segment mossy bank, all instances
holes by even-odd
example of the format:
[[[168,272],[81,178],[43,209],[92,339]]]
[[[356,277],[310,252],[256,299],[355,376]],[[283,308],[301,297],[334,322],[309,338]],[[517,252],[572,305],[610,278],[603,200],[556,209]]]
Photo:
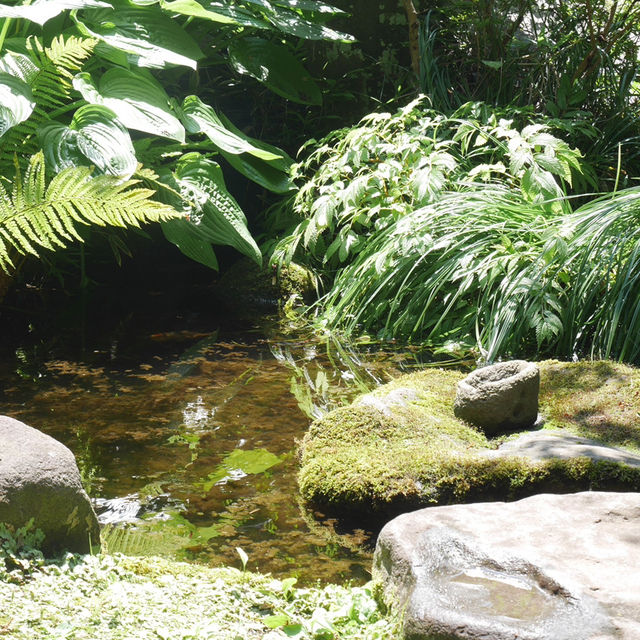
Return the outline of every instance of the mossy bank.
[[[453,408],[457,382],[465,375],[457,371],[430,368],[399,378],[314,422],[301,443],[299,482],[303,500],[327,514],[357,519],[360,524],[375,528],[401,512],[430,505],[493,500],[512,500],[543,492],[559,493],[586,490],[638,490],[640,486],[640,468],[585,458],[534,461],[518,456],[495,459],[482,454],[488,450],[495,449],[506,437],[489,439],[481,432],[454,417]],[[640,371],[624,365],[608,362],[563,363],[556,361],[539,362],[541,373],[540,411],[545,420],[545,428],[594,439],[604,444],[637,452],[640,448]]]

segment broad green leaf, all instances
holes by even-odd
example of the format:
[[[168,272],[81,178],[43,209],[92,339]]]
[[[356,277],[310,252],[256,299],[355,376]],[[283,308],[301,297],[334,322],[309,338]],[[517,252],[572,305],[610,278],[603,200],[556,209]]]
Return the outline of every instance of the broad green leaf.
[[[247,153],[239,154],[230,154],[223,151],[222,154],[232,167],[257,184],[275,193],[287,193],[295,188],[288,173],[277,168],[274,163],[266,162]]]
[[[276,160],[282,157],[281,155],[265,149],[259,148],[252,143],[249,138],[240,132],[236,133],[228,129],[212,107],[203,103],[197,96],[187,96],[184,100],[182,105],[183,121],[188,133],[203,133],[220,149],[232,154],[248,153],[264,160]]]
[[[312,0],[272,0],[272,4],[278,5],[290,8],[304,11],[321,13],[334,15],[339,14],[345,14],[343,10],[320,1]]]
[[[267,627],[271,629],[276,629],[283,626],[287,625],[289,623],[290,619],[288,615],[284,613],[280,613],[267,616],[262,619],[263,624]]]
[[[322,104],[322,93],[312,78],[297,59],[290,52],[285,46],[256,37],[238,38],[229,47],[230,62],[238,73],[249,75],[262,83],[277,94],[298,103],[317,105]]]
[[[196,61],[204,55],[196,43],[178,23],[164,14],[160,8],[154,6],[138,7],[127,6],[116,6],[116,10],[95,10],[83,12],[83,20],[75,18],[79,28],[85,35],[96,38],[113,48],[125,53],[129,62],[141,67],[158,68],[165,68],[171,65],[179,65],[196,68]]]
[[[219,267],[216,255],[209,241],[205,238],[203,238],[197,227],[185,219],[178,219],[162,222],[161,228],[166,239],[177,246],[184,255],[197,262],[217,271]]]
[[[34,100],[30,86],[21,79],[3,71],[0,71],[0,138],[8,130],[28,118],[31,114],[36,104]]]
[[[231,166],[254,182],[275,193],[287,193],[294,188],[291,178],[290,172],[293,161],[283,150],[245,135],[232,124],[224,115],[220,113],[220,119],[227,129],[242,136],[257,148],[269,151],[278,156],[272,160],[265,160],[247,153],[237,154],[230,154],[223,151],[222,154]]]
[[[53,121],[41,126],[38,133],[47,161],[57,171],[72,166],[92,164],[101,172],[123,178],[131,177],[137,166],[137,160],[128,132],[118,120],[114,112],[104,106],[96,105],[85,105],[76,111],[69,126]]]
[[[117,115],[119,121],[128,128],[150,133],[182,142],[186,139],[183,126],[169,108],[169,97],[159,83],[145,70],[133,71],[115,67],[108,70],[100,79],[97,89],[88,73],[78,73],[73,80],[74,88],[79,91],[85,100],[92,104],[100,104],[109,108]]]
[[[261,253],[247,227],[247,221],[240,207],[226,189],[221,169],[218,164],[195,153],[189,153],[181,158],[174,174],[177,185],[184,197],[194,203],[193,212],[189,221],[199,233],[201,238],[215,244],[230,245],[260,264],[262,260]]]
[[[43,26],[46,22],[67,10],[73,10],[82,9],[88,7],[96,8],[111,7],[110,4],[101,0],[36,0],[31,4],[27,4],[15,6],[0,5],[0,18],[14,18],[25,19]]]
[[[165,10],[171,13],[196,17],[223,24],[242,25],[242,22],[227,14],[208,9],[195,0],[175,0],[168,2],[164,0],[160,0],[160,6]]]
[[[265,29],[271,29],[272,27],[270,23],[262,18],[257,16],[243,7],[237,6],[237,4],[229,4],[217,1],[213,1],[208,3],[209,8],[216,13],[222,15],[226,16],[234,20],[239,25]]]
[[[23,54],[12,51],[7,51],[0,59],[0,70],[22,80],[28,84],[30,84],[40,72],[40,70],[29,57]]]
[[[288,8],[273,4],[265,11],[265,15],[268,20],[281,31],[304,39],[319,40],[333,40],[345,42],[351,42],[356,41],[354,37],[348,34],[336,31],[320,23],[309,20],[305,18],[299,13]],[[257,0],[246,0],[254,3]]]

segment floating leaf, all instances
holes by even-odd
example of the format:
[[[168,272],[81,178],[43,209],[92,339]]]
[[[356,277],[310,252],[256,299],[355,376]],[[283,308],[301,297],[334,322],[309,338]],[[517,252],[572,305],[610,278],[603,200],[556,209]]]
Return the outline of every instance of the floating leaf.
[[[241,449],[236,449],[225,457],[223,461],[202,483],[202,488],[205,493],[209,492],[214,485],[230,478],[233,472],[241,472],[241,475],[248,475],[261,473],[280,463],[281,459],[274,454],[264,449],[245,450]]]

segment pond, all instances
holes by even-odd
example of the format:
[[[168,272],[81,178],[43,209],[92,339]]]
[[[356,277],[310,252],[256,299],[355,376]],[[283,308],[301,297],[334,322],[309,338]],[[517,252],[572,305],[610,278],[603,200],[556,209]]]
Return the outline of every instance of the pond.
[[[29,333],[3,346],[0,376],[2,386],[1,411],[49,434],[68,445],[75,454],[100,519],[107,550],[133,554],[157,554],[215,565],[241,566],[241,552],[248,554],[248,568],[281,576],[297,576],[300,582],[368,580],[371,554],[363,544],[369,534],[356,526],[349,536],[335,535],[330,522],[321,526],[298,504],[295,449],[312,416],[338,405],[360,391],[377,386],[416,361],[414,356],[372,346],[346,347],[333,340],[318,341],[255,311],[239,318],[222,311],[206,288],[188,287],[180,293],[181,300],[151,292],[126,298],[121,290],[104,293],[100,302],[67,301],[48,318],[36,316]]]

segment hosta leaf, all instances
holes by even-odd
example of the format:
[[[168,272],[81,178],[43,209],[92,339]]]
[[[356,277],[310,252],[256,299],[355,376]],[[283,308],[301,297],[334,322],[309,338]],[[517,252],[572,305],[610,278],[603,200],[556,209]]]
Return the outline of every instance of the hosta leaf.
[[[30,84],[38,74],[40,70],[29,57],[23,54],[9,51],[0,58],[0,70],[22,80],[28,84]]]
[[[274,3],[265,10],[265,15],[268,20],[282,32],[306,39],[317,40],[335,40],[345,42],[352,42],[356,39],[348,34],[336,31],[322,24],[304,18],[301,14],[286,7],[279,6]],[[246,0],[252,2],[256,2],[256,0]],[[293,7],[293,2],[288,5]]]
[[[238,73],[249,75],[255,78],[277,94],[298,103],[317,105],[322,103],[322,93],[312,78],[297,59],[290,52],[286,47],[257,37],[237,38],[228,48],[231,63]]]
[[[0,138],[9,129],[19,123],[27,119],[31,114],[35,106],[35,103],[30,86],[18,77],[2,71],[0,74]]]
[[[196,226],[186,219],[177,219],[162,223],[162,231],[168,241],[176,245],[183,254],[195,261],[217,271],[218,269],[218,262],[214,251],[209,241],[203,237]]]
[[[261,264],[262,258],[261,253],[247,227],[247,221],[240,207],[226,189],[221,169],[218,164],[195,153],[189,153],[181,158],[174,174],[177,185],[184,198],[192,202],[193,206],[189,222],[202,240],[217,244],[229,245]]]
[[[128,132],[118,120],[114,112],[104,106],[94,105],[85,105],[76,111],[69,126],[56,122],[45,123],[37,132],[47,160],[57,172],[69,167],[90,164],[98,168],[101,172],[123,178],[131,177],[137,166],[137,160]]]
[[[223,151],[222,154],[231,166],[254,182],[275,193],[287,193],[294,188],[291,178],[290,172],[293,161],[284,151],[279,148],[249,137],[238,130],[222,113],[219,118],[230,131],[243,136],[257,148],[272,152],[277,157],[271,160],[266,160],[247,153],[237,154],[230,154]]]
[[[98,104],[108,107],[117,115],[118,119],[125,127],[184,142],[185,138],[184,128],[169,107],[169,98],[161,85],[145,70],[133,71],[115,67],[108,70],[100,79],[97,89],[88,73],[77,74],[73,81],[74,88],[79,91],[85,100],[92,104]]]
[[[283,6],[293,9],[298,9],[304,11],[322,13],[334,15],[339,14],[345,14],[343,10],[320,1],[312,0],[272,0],[272,4]]]
[[[220,149],[232,154],[248,153],[264,160],[278,160],[282,155],[266,149],[259,148],[252,143],[251,139],[238,131],[234,132],[227,128],[213,108],[205,104],[196,96],[188,96],[184,99],[182,109],[183,121],[189,133],[203,133]]]
[[[251,12],[244,7],[239,6],[235,3],[228,4],[220,1],[213,1],[208,3],[208,8],[216,13],[227,17],[234,20],[239,25],[265,29],[270,29],[272,28],[269,22]]]
[[[242,25],[243,23],[232,16],[222,12],[205,8],[204,6],[195,0],[174,0],[169,2],[161,0],[160,5],[162,8],[171,13],[196,17],[224,24]]]
[[[0,5],[0,18],[14,18],[25,19],[43,25],[49,20],[55,17],[64,11],[69,10],[75,10],[90,7],[96,8],[111,7],[110,4],[101,0],[36,0],[31,4],[12,6]]]
[[[164,68],[174,64],[196,68],[196,62],[203,54],[197,44],[180,25],[163,13],[161,9],[154,6],[134,7],[128,6],[119,6],[113,11],[104,10],[84,11],[82,21],[77,19],[78,26],[85,35],[96,38],[115,49],[124,52],[131,63],[141,67]]]

